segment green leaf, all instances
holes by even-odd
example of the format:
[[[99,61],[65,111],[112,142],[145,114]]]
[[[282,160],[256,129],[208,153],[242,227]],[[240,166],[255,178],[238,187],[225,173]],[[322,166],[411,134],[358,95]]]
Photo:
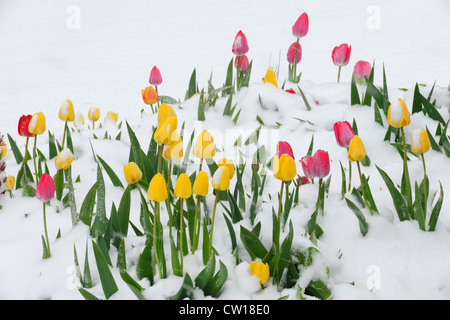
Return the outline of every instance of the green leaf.
[[[122,238],[120,242],[120,243],[118,251],[117,260],[116,266],[120,269],[126,270],[127,268],[126,260],[125,247],[125,240]]]
[[[223,212],[223,215],[226,222],[230,237],[232,247],[232,251],[234,251],[237,247],[236,235],[234,230],[233,225],[231,222]]]
[[[128,229],[130,213],[131,201],[130,188],[128,185],[123,194],[117,211],[119,220],[120,230],[123,236],[127,236],[128,232]]]
[[[49,129],[48,131],[49,139],[49,159],[52,159],[57,156],[58,153],[57,148],[55,142],[55,138],[54,134],[51,133]]]
[[[263,259],[267,253],[267,250],[261,242],[259,238],[252,232],[248,230],[244,227],[240,225],[240,238],[244,246],[251,256],[254,256]]]
[[[441,115],[437,110],[424,96],[420,94],[420,98],[423,106],[430,118],[440,122],[440,123],[445,124],[445,120],[443,119]]]
[[[352,72],[351,89],[351,105],[360,105],[361,103],[358,90],[356,83],[354,74]]]
[[[86,300],[100,300],[100,299],[86,290],[82,288],[77,288],[80,293],[84,298]]]
[[[86,242],[85,256],[85,260],[83,274],[83,278],[82,283],[83,287],[87,288],[91,288],[93,286],[89,263],[88,254],[88,242]]]
[[[366,91],[364,94],[363,105],[369,106],[370,108],[371,104],[372,97],[370,93]],[[375,64],[375,60],[372,65],[372,67],[371,72],[368,80],[366,77],[366,83],[370,83],[373,85],[374,76]]]
[[[212,254],[206,266],[205,267],[198,275],[195,279],[195,285],[204,291],[208,284],[211,280],[214,274],[215,268],[215,264],[216,258],[214,254]]]
[[[341,184],[341,194],[343,200],[346,192],[347,192],[347,188],[346,177],[345,171],[341,162],[342,161],[339,161],[340,163],[342,181]]]
[[[359,209],[352,201],[347,198],[345,198],[347,205],[355,215],[357,217],[359,224],[361,234],[364,236],[367,234],[369,226],[363,214]]]
[[[74,186],[73,188],[72,173],[72,168],[70,165],[68,168],[64,170],[65,178],[67,182],[68,192],[68,202],[70,207],[72,222],[72,226],[75,226],[77,223],[79,218],[78,215],[76,204]]]
[[[41,236],[42,240],[42,244],[43,250],[42,259],[47,259],[51,257],[50,248],[49,250],[48,244],[45,239],[43,235]]]
[[[136,267],[136,274],[139,280],[146,278],[147,278],[153,286],[154,283],[154,264],[152,252],[153,243],[152,241],[148,241],[139,257]]]
[[[394,206],[400,221],[402,221],[409,220],[409,216],[406,203],[402,195],[398,190],[390,178],[387,174],[387,173],[377,166],[376,166],[386,185],[391,195],[393,202]]]
[[[331,291],[323,281],[319,279],[315,280],[313,280],[309,283],[307,288],[305,289],[305,293],[309,295],[317,297],[323,300],[324,300],[328,299],[331,295]]]
[[[364,188],[364,192],[368,203],[367,204],[373,212],[374,212],[378,213],[378,209],[376,205],[373,197],[372,194],[368,180],[365,176],[366,175],[362,175],[362,179],[363,183],[361,187]]]
[[[418,83],[416,82],[413,99],[412,110],[412,114],[422,111],[422,101],[420,96],[421,96],[419,88]]]
[[[62,169],[59,169],[55,175],[54,179],[54,183],[56,188],[56,192],[55,193],[57,200],[61,201],[64,187],[64,173]]]
[[[430,142],[431,148],[436,151],[441,152],[442,152],[442,151],[437,142],[436,142],[428,128],[427,126],[426,129]]]
[[[94,222],[92,226],[91,233],[94,237],[104,234],[107,226],[108,220],[106,216],[105,193],[105,185],[103,177],[99,163],[97,163],[97,193],[96,212]]]
[[[202,121],[206,120],[205,112],[206,102],[204,98],[204,89],[202,89],[201,93],[200,93],[198,105],[197,115],[197,119],[200,121]]]
[[[310,144],[307,152],[307,156],[308,156],[312,155],[314,142],[314,133],[311,138]]]
[[[298,88],[301,95],[304,103],[308,111],[312,110],[311,109],[311,107],[306,97],[300,87],[297,84],[297,88]]]
[[[228,273],[227,269],[225,265],[221,260],[219,270],[206,287],[204,291],[205,295],[209,295],[213,297],[217,297],[217,295],[222,287],[226,281],[228,277]]]
[[[107,300],[112,296],[116,291],[117,293],[118,288],[111,272],[108,266],[108,264],[101,250],[97,244],[92,240],[93,249],[98,271],[99,273],[101,283],[104,294]]]
[[[418,221],[419,227],[421,230],[425,231],[425,222],[426,216],[425,218],[425,213],[423,210],[422,204],[420,196],[420,192],[419,187],[417,181],[415,183],[415,200],[412,207],[413,213],[413,217]]]
[[[178,254],[178,250],[173,239],[173,237],[170,237],[171,253],[171,258],[172,268],[174,275],[179,276],[183,276],[183,270],[181,266],[180,260]]]
[[[158,101],[160,101],[162,103],[168,104],[170,105],[178,103],[178,101],[172,97],[164,95],[159,95],[158,97]]]
[[[10,135],[9,133],[7,134],[11,149],[15,158],[17,164],[19,164],[23,161],[23,157],[20,151],[17,146],[16,142],[15,141]]]
[[[88,226],[90,227],[93,214],[93,212],[97,190],[97,183],[94,183],[94,184],[88,192],[85,197],[81,206],[79,216],[80,220]]]
[[[122,183],[118,177],[109,165],[98,155],[97,156],[97,157],[103,167],[111,180],[114,186],[123,188],[123,184]]]
[[[182,300],[188,297],[191,301],[193,299],[193,295],[194,291],[193,283],[188,273],[187,272],[184,278],[183,283],[179,291],[174,295],[169,298],[171,300]]]
[[[123,281],[127,284],[130,289],[136,296],[139,300],[145,300],[147,299],[143,296],[142,291],[144,290],[143,287],[138,284],[124,269],[120,269],[120,275]]]
[[[197,93],[197,88],[196,73],[196,69],[194,68],[190,78],[188,89],[185,96],[185,100],[186,100],[190,98],[196,93]]]
[[[225,96],[232,93],[233,85],[233,58],[231,58],[227,68],[226,78],[224,86],[224,87],[228,88],[222,91],[222,96]]]
[[[374,116],[375,122],[379,123],[383,128],[384,126],[383,120],[381,115],[380,110],[377,103],[375,103],[374,106]]]
[[[272,271],[274,277],[275,283],[279,284],[284,271],[288,267],[290,260],[290,252],[294,234],[294,231],[292,222],[291,220],[289,227],[289,232],[281,245],[280,250],[275,256],[275,258],[270,262],[269,266]]]
[[[35,190],[31,185],[27,184],[23,187],[22,194],[23,196],[28,197],[35,197],[36,190],[35,192]]]
[[[439,198],[436,203],[432,210],[429,222],[429,231],[434,231],[436,227],[437,222],[439,217],[440,211],[442,207],[444,192],[443,194],[443,190],[441,182],[439,180],[440,188],[440,194]]]

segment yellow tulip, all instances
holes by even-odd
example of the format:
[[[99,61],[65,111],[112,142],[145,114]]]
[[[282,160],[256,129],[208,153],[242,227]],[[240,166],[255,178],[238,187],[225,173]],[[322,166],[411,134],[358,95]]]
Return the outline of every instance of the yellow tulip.
[[[218,167],[213,176],[211,180],[212,184],[212,185],[215,189],[223,191],[228,189],[230,184],[230,171],[227,166],[221,166],[223,167]]]
[[[125,179],[128,184],[134,184],[140,181],[142,177],[142,172],[138,166],[135,162],[129,162],[128,164],[124,166],[124,175]]]
[[[0,153],[1,157],[2,157],[6,156],[7,152],[7,146],[5,142],[6,141],[2,141],[2,143],[0,145]]]
[[[218,160],[218,167],[225,166],[230,170],[230,179],[234,177],[235,171],[234,165],[231,159],[222,158]]]
[[[401,128],[406,126],[410,124],[411,118],[410,120],[410,115],[405,102],[401,99],[399,97],[398,102],[396,102],[392,103],[389,107],[387,117],[388,123],[392,126],[397,128]]]
[[[75,157],[70,150],[71,149],[65,148],[56,156],[55,161],[55,165],[58,170],[61,169],[66,169],[70,166],[73,161]]]
[[[197,175],[193,185],[193,193],[194,193],[200,196],[206,196],[208,193],[209,185],[209,181],[207,173],[204,171],[200,171]]]
[[[422,154],[426,152],[430,149],[431,145],[430,142],[429,137],[426,130],[424,129],[416,129],[411,132],[411,149],[414,153],[418,154]]]
[[[272,67],[269,67],[264,78],[263,82],[266,83],[270,83],[274,85],[276,87],[278,87],[277,81],[276,79],[276,75]]]
[[[366,151],[363,143],[361,139],[358,135],[355,135],[351,140],[349,145],[348,152],[348,159],[351,161],[359,161],[363,160],[366,156]]]
[[[174,190],[174,195],[177,197],[185,199],[191,197],[192,193],[192,187],[191,182],[187,173],[183,173],[178,177]]]
[[[118,113],[112,112],[113,111],[108,111],[107,116],[106,114],[106,119],[112,120],[113,122],[117,122],[118,118]]]
[[[269,266],[267,263],[263,263],[258,261],[254,261],[250,263],[250,272],[254,275],[256,276],[261,280],[259,281],[261,285],[265,284],[268,280],[270,276],[270,271]]]
[[[165,120],[167,117],[174,116],[176,117],[177,115],[174,110],[172,106],[164,103],[162,103],[159,107],[158,112],[158,116],[157,118],[158,124]]]
[[[35,135],[39,135],[45,132],[46,128],[46,120],[45,115],[41,112],[36,112],[32,117],[29,123],[29,127],[28,128],[29,132]]]
[[[165,201],[168,197],[166,181],[165,180],[161,173],[156,173],[153,177],[149,185],[148,192],[147,190],[147,195],[150,201],[154,201],[159,202]]]
[[[88,114],[88,118],[92,121],[94,122],[98,120],[100,116],[100,112],[99,108],[95,107],[90,107]]]
[[[75,117],[74,109],[73,104],[70,99],[66,99],[62,104],[60,108],[59,113],[58,115],[61,120],[70,122],[74,121]]]
[[[74,122],[74,126],[78,129],[79,129],[83,128],[85,121],[83,115],[79,112],[77,112],[75,118]]]
[[[159,144],[169,145],[173,143],[173,132],[176,130],[177,126],[177,118],[174,116],[169,116],[160,123],[155,131],[153,138]]]
[[[177,131],[172,132],[172,138],[170,139],[174,142],[170,145],[165,145],[163,150],[163,154],[162,155],[164,159],[175,162],[179,162],[182,160],[183,156],[183,142],[181,137]]]
[[[193,154],[197,157],[203,159],[208,159],[212,158],[215,154],[215,148],[214,141],[210,133],[206,130],[204,130],[199,135],[193,148]]]
[[[274,156],[273,161],[273,171],[275,178],[280,179],[278,180],[288,181],[292,180],[297,174],[296,164],[294,159],[289,155],[287,154],[283,154],[279,159],[277,155]]]
[[[15,177],[10,175],[10,176],[7,177],[5,184],[8,189],[8,190],[12,190],[15,184]]]

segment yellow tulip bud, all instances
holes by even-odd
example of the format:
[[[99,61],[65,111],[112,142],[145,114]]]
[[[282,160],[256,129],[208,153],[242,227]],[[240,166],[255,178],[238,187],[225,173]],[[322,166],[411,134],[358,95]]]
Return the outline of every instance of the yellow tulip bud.
[[[142,177],[142,172],[138,166],[135,162],[129,162],[128,164],[124,166],[124,175],[125,179],[128,184],[132,184],[136,183],[140,181]]]
[[[272,67],[269,67],[264,78],[263,82],[266,83],[272,83],[275,87],[279,87],[278,86],[276,78],[276,75]]]
[[[183,173],[178,177],[174,190],[174,195],[177,197],[185,199],[191,197],[192,193],[192,187],[191,182],[187,173]]]
[[[32,117],[29,123],[29,127],[28,128],[29,132],[35,135],[39,135],[45,132],[46,128],[46,119],[43,113],[41,112],[36,112]]]
[[[210,133],[206,130],[204,130],[199,135],[193,148],[193,154],[197,157],[203,159],[208,159],[212,158],[215,154],[215,148],[214,141]]]
[[[150,201],[152,201],[161,202],[166,200],[168,196],[167,189],[166,181],[165,180],[161,173],[156,173],[153,177],[149,185],[148,192],[147,190],[147,195]]]
[[[399,98],[397,102],[392,103],[389,107],[387,117],[388,123],[392,126],[398,128],[404,127],[410,124],[411,118],[410,120],[410,115],[405,102],[401,99]]]
[[[250,263],[250,272],[254,275],[256,276],[261,280],[259,281],[261,285],[265,284],[268,280],[270,276],[270,271],[269,266],[267,263],[263,263],[258,261],[254,261]]]
[[[107,119],[113,121],[114,123],[117,122],[118,118],[118,113],[112,112],[113,111],[108,111],[108,112],[105,119]]]
[[[164,103],[162,103],[159,108],[158,111],[158,116],[157,118],[158,124],[165,120],[166,118],[170,116],[174,116],[176,117],[177,115],[174,110],[172,106]]]
[[[71,149],[65,148],[56,156],[55,161],[55,165],[58,170],[61,169],[66,169],[70,166],[73,161],[75,157],[70,150]]]
[[[200,196],[206,196],[208,193],[209,185],[209,181],[207,173],[204,171],[200,171],[197,175],[193,185],[193,193],[194,193]]]
[[[13,176],[8,176],[5,183],[7,188],[9,189],[7,190],[12,190],[15,184],[15,177]]]
[[[100,116],[100,112],[99,108],[95,107],[90,107],[88,114],[88,117],[91,121],[95,121],[94,122],[98,120]]]
[[[426,152],[430,149],[431,146],[428,134],[426,130],[424,129],[416,129],[411,132],[411,149],[414,153],[418,154],[422,154]]]
[[[70,122],[74,121],[75,117],[74,109],[73,104],[70,99],[66,99],[62,104],[60,108],[59,113],[58,115],[61,120]]]
[[[1,157],[2,157],[6,156],[7,152],[7,146],[5,141],[1,141],[3,142],[0,145],[0,153]]]
[[[163,150],[163,154],[162,155],[164,159],[175,162],[179,162],[182,160],[183,156],[183,142],[181,137],[177,131],[172,132],[172,139],[170,139],[174,142],[170,145],[165,145]]]
[[[351,140],[349,145],[348,152],[348,159],[351,161],[359,161],[363,160],[366,156],[366,151],[363,143],[361,139],[358,135],[355,135]]]
[[[153,138],[159,144],[169,145],[173,143],[172,136],[177,127],[177,118],[174,116],[169,116],[160,123],[155,131]]]
[[[222,158],[218,160],[218,167],[225,166],[230,170],[230,179],[234,177],[235,171],[234,165],[231,159]]]
[[[218,167],[213,176],[211,180],[212,181],[212,185],[215,189],[223,191],[228,189],[230,184],[230,171],[227,166],[221,166],[223,167]]]
[[[288,181],[292,180],[297,174],[296,164],[294,159],[289,155],[285,153],[279,159],[277,155],[276,154],[273,158],[273,164],[272,162],[273,171],[275,178],[280,179],[278,180]]]
[[[84,119],[83,115],[79,112],[77,112],[73,123],[76,128],[79,129],[83,128],[85,122]]]

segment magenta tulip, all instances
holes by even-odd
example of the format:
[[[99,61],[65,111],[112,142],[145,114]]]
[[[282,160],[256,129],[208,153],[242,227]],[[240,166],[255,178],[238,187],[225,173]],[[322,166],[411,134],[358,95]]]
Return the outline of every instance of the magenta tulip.
[[[310,179],[318,178],[320,179],[328,175],[330,171],[330,164],[328,152],[321,150],[317,150],[313,156],[306,156],[301,159],[300,162],[302,165],[303,171],[306,177]]]
[[[247,56],[246,55],[242,55],[239,57],[240,56],[236,56],[235,60],[234,65],[238,70],[243,70],[243,71],[245,74],[249,66],[249,61]],[[239,64],[239,69],[238,66],[238,60],[240,61]]]
[[[353,72],[355,77],[355,79],[363,79],[367,78],[368,79],[371,73],[372,68],[370,63],[366,61],[359,61],[355,64]]]
[[[296,94],[295,90],[291,88],[287,89],[284,91],[291,94]]]
[[[156,66],[154,66],[151,71],[149,79],[149,83],[152,85],[157,86],[161,84],[162,82],[162,78],[161,74],[159,70]]]
[[[232,47],[232,51],[235,55],[240,56],[245,55],[249,50],[248,44],[247,41],[245,34],[241,31],[240,30],[237,34]]]
[[[45,173],[40,177],[36,190],[36,198],[44,202],[46,202],[50,200],[54,196],[56,189],[53,179],[49,174]]]
[[[337,46],[333,49],[332,53],[332,57],[333,63],[337,66],[341,67],[347,65],[349,61],[351,52],[351,48],[352,47],[345,43],[338,46]]]
[[[288,142],[283,141],[279,141],[277,145],[277,155],[279,159],[284,154],[288,154],[289,156],[295,160],[295,159],[292,148],[291,147]]]
[[[349,122],[347,121],[339,121],[334,124],[334,131],[337,144],[341,147],[348,148],[349,145],[351,140],[355,135],[355,134]]]
[[[302,164],[302,168],[305,175],[308,179],[313,179],[315,178],[312,173],[311,170],[311,166],[313,159],[313,157],[311,156],[304,156],[298,161]]]
[[[287,53],[287,60],[289,64],[295,64],[299,63],[302,57],[302,50],[301,45],[297,42],[293,42],[290,46]],[[296,55],[297,53],[297,57]]]
[[[297,38],[301,38],[305,36],[308,32],[309,26],[309,19],[307,14],[305,13],[303,13],[297,20],[294,25],[293,24],[292,31],[293,35]]]

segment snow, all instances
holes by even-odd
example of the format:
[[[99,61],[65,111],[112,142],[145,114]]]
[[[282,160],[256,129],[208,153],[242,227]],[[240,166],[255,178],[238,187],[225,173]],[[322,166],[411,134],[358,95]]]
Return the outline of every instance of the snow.
[[[267,160],[275,154],[277,141],[289,141],[297,160],[305,155],[314,135],[314,150],[323,149],[330,154],[332,178],[323,216],[317,218],[324,233],[318,242],[313,265],[305,269],[300,280],[303,289],[311,279],[330,277],[332,299],[450,299],[450,176],[450,160],[445,154],[430,150],[425,155],[431,195],[439,191],[439,180],[444,188],[444,202],[435,232],[422,232],[415,221],[399,222],[386,187],[374,164],[385,170],[396,184],[401,181],[403,161],[398,152],[384,139],[387,121],[383,113],[384,128],[373,121],[373,108],[350,105],[350,81],[354,63],[359,60],[375,61],[375,83],[381,86],[383,63],[386,71],[390,102],[402,98],[411,110],[415,83],[421,83],[420,91],[426,98],[436,80],[433,97],[444,120],[448,122],[450,101],[448,86],[450,38],[449,2],[444,0],[386,1],[347,1],[345,8],[336,1],[215,1],[197,0],[193,2],[174,1],[76,1],[40,2],[28,0],[0,2],[0,70],[0,112],[0,132],[12,135],[23,153],[26,140],[17,134],[17,122],[21,115],[42,111],[46,117],[47,128],[61,140],[64,126],[58,115],[61,100],[70,98],[76,111],[86,116],[91,105],[97,105],[103,115],[110,110],[119,113],[119,121],[128,120],[143,147],[148,146],[157,118],[142,101],[140,90],[147,85],[151,66],[158,65],[164,80],[157,90],[182,102],[174,105],[179,127],[185,121],[185,138],[206,129],[211,133],[217,148],[215,159],[226,157],[239,164],[241,158],[250,162],[257,147],[252,143],[245,145],[244,141],[261,125],[256,116],[264,121],[258,141],[267,148]],[[54,199],[47,208],[47,220],[52,257],[42,261],[42,203],[36,199],[22,196],[21,190],[13,190],[13,199],[6,193],[0,197],[0,299],[84,299],[76,289],[73,262],[74,245],[82,267],[87,244],[94,287],[89,292],[103,298],[89,236],[89,228],[81,222],[72,228],[70,210]],[[361,170],[370,180],[370,186],[381,215],[372,216],[364,210],[370,231],[364,238],[360,233],[357,219],[340,198],[340,162],[348,168],[347,151],[336,144],[333,129],[334,121],[357,122],[360,135],[372,163]],[[233,41],[238,30],[245,32],[250,49],[247,55],[253,62],[251,85],[236,93],[233,100],[242,111],[236,125],[222,114],[227,99],[219,99],[215,107],[206,110],[206,122],[197,122],[198,95],[183,102],[192,71],[196,67],[199,88],[205,87],[212,72],[212,83],[218,89],[225,80]],[[129,139],[123,126],[121,141],[113,139],[121,130],[112,125],[72,132],[75,158],[71,175],[82,180],[74,184],[77,208],[96,179],[96,166],[90,145],[125,182],[121,173],[129,155]],[[296,288],[279,290],[269,282],[263,290],[247,269],[251,259],[240,242],[238,250],[242,262],[236,265],[222,208],[219,204],[214,232],[214,245],[230,274],[219,299],[276,299],[289,295],[289,299],[296,298]],[[313,110],[308,111],[300,95],[294,95],[261,81],[270,65],[277,71],[279,88],[287,76],[286,51],[293,40],[291,27],[303,11],[309,14],[310,30],[301,41],[303,52],[298,68],[303,74],[299,84]],[[318,191],[318,184],[307,184],[300,187],[299,204],[289,213],[296,232],[292,246],[300,249],[314,245],[304,236],[307,223],[314,209]],[[280,182],[268,171],[267,183],[256,221],[261,221],[261,241],[268,248],[272,238],[272,206],[276,207]],[[169,276],[151,286],[145,278],[139,282],[147,299],[166,299],[178,291],[184,279],[171,274],[169,241],[165,241]],[[331,49],[344,41],[352,46],[351,62],[341,70],[341,83],[336,83],[338,69],[331,61]],[[126,241],[128,272],[133,275],[145,241],[130,231]],[[420,113],[411,114],[411,124],[403,129],[408,137],[414,129],[428,127],[433,134],[438,123]],[[201,250],[183,257],[185,269],[193,280],[203,267]],[[106,210],[109,214],[113,202],[117,206],[123,190],[113,186],[104,173]],[[115,268],[111,268],[119,289],[110,299],[136,299]],[[409,166],[411,180],[421,181],[423,175],[421,159],[410,157]],[[130,219],[139,226],[139,193],[133,189]],[[6,173],[15,175],[20,168],[8,147]],[[36,141],[43,154],[48,155],[48,136],[46,132]],[[247,165],[243,185],[250,191],[251,171]],[[197,299],[210,299],[197,287],[193,295]],[[190,173],[198,168],[198,159],[191,157]],[[353,169],[352,186],[360,186],[358,174]],[[164,226],[167,221],[166,208],[162,206],[161,218]],[[214,200],[210,192],[205,201],[211,210]],[[286,82],[285,89],[292,88],[298,93],[297,84]],[[245,217],[241,224],[251,230],[249,219]],[[113,264],[117,258],[117,250],[110,251]],[[234,146],[239,135],[242,139],[242,146]],[[113,140],[102,139],[106,130]],[[234,176],[229,185],[234,188],[236,181]],[[302,175],[301,165],[297,162],[297,171]],[[75,14],[79,8],[79,26]],[[55,239],[60,229],[62,238]]]
[[[64,116],[68,115],[69,109],[70,106],[68,101],[66,100],[62,103],[61,108],[61,114]]]

